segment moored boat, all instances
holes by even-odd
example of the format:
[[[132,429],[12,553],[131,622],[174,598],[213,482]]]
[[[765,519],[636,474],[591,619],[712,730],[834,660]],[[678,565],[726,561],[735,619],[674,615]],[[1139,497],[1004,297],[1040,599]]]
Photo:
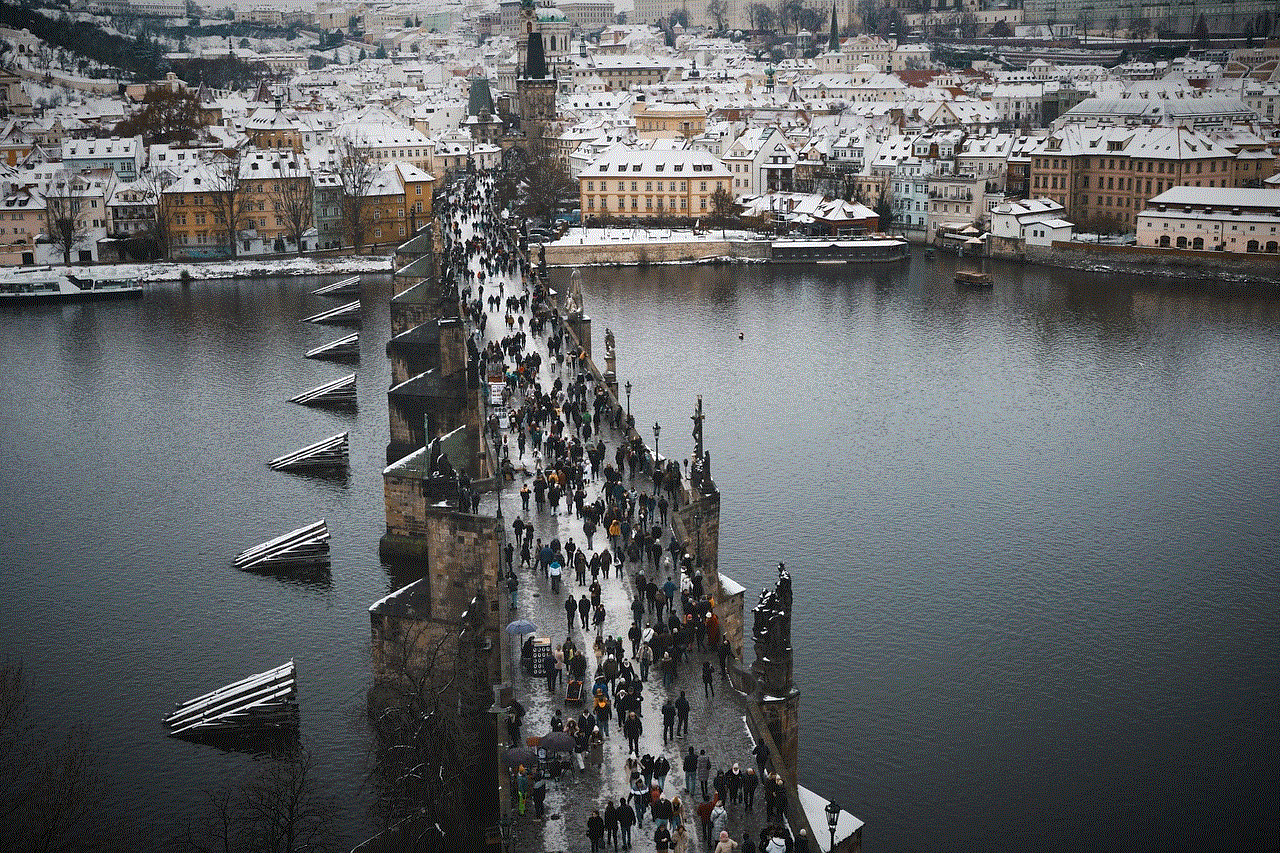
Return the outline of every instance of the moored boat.
[[[955,283],[974,287],[988,287],[993,286],[993,281],[992,276],[988,273],[980,271],[969,271],[957,270],[954,275],[954,279]]]
[[[784,238],[774,240],[771,245],[771,261],[785,263],[846,263],[889,262],[902,260],[908,257],[909,245],[905,239],[884,235],[869,235],[857,237],[818,237]]]
[[[45,266],[13,270],[0,280],[0,304],[4,304],[140,297],[144,287],[134,279],[101,277],[73,273],[69,270]]]

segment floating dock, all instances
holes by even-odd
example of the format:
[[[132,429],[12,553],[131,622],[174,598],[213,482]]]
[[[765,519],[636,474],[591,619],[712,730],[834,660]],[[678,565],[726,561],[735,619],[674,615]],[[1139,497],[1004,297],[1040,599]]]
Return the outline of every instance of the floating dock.
[[[247,549],[239,554],[234,561],[235,567],[244,570],[263,571],[308,569],[328,566],[330,558],[329,535],[325,519],[316,522]]]
[[[336,361],[359,361],[359,332],[345,336],[305,352],[305,358]]]
[[[357,403],[356,390],[356,373],[351,374],[310,389],[290,399],[289,402],[305,405],[338,407],[355,409]]]
[[[291,660],[284,665],[243,679],[198,697],[177,704],[173,712],[164,719],[170,737],[197,738],[217,736],[242,737],[297,729],[298,715],[295,663]]]
[[[348,465],[348,432],[343,432],[271,460],[268,464],[274,470],[301,470],[343,468]]]
[[[334,297],[343,296],[357,295],[361,292],[360,281],[360,276],[353,276],[328,285],[323,286],[311,292],[318,296],[330,296]]]

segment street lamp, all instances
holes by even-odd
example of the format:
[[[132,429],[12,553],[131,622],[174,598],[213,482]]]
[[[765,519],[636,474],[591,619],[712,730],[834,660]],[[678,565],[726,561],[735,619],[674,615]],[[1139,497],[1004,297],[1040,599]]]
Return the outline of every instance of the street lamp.
[[[624,387],[626,394],[626,411],[628,422],[628,426],[630,426],[631,421],[630,402],[630,398],[633,385],[629,380]]]
[[[655,441],[654,446],[654,470],[657,471],[660,464],[660,457],[658,451],[658,442],[660,430],[660,425],[655,421],[653,428],[653,432]],[[655,494],[656,492],[656,480],[655,482]]]
[[[835,802],[828,802],[825,808],[826,819],[830,835],[830,850],[834,850],[835,844],[835,834],[840,812],[840,808]]]

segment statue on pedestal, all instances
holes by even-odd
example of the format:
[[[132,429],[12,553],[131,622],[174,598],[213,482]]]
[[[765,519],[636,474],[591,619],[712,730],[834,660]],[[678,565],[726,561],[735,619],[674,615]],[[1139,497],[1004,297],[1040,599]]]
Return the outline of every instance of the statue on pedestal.
[[[773,590],[763,589],[759,602],[753,609],[753,624],[752,635],[755,645],[756,663],[753,669],[758,679],[758,688],[769,696],[786,696],[795,689],[792,680],[791,612],[792,604],[791,579],[783,563],[778,564],[779,577]]]
[[[615,338],[613,333],[610,328],[606,328],[605,333],[605,353],[606,359],[611,359],[615,358]]]
[[[569,288],[565,303],[565,313],[569,316],[580,315],[583,311],[583,296],[581,286],[581,275],[578,270],[574,270],[571,275],[570,279]]]

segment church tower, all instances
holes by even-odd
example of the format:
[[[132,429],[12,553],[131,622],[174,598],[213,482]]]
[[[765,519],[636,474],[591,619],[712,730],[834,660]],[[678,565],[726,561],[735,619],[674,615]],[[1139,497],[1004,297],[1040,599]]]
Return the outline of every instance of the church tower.
[[[534,28],[536,22],[532,0],[522,0],[522,13],[523,33],[521,39],[524,49],[522,53],[523,62],[516,81],[518,114],[527,136],[531,123],[544,127],[556,119],[555,101],[558,82],[549,74],[542,34]]]

